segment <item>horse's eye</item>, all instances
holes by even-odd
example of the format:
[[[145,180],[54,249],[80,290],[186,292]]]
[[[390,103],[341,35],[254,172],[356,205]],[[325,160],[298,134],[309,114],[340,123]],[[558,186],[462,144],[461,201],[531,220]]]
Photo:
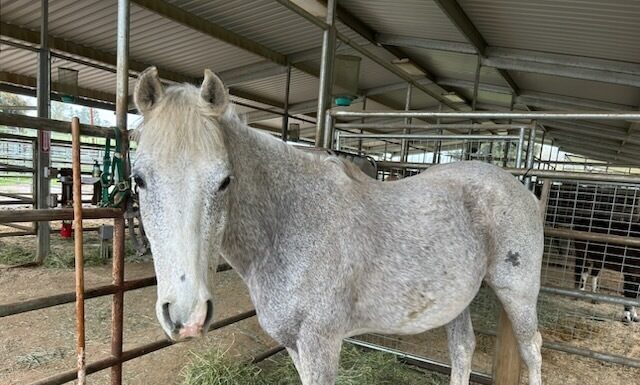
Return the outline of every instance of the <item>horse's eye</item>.
[[[144,180],[141,176],[137,175],[136,175],[133,177],[134,181],[138,188],[143,189],[144,189],[146,185]]]
[[[227,176],[221,183],[218,189],[218,191],[224,191],[229,185],[231,181],[231,177],[229,176]]]

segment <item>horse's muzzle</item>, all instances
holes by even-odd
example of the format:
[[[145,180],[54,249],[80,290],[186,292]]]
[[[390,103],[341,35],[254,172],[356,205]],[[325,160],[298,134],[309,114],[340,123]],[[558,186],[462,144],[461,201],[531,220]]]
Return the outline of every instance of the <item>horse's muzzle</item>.
[[[162,305],[162,313],[163,321],[170,331],[170,335],[167,336],[172,340],[179,341],[203,336],[206,333],[213,316],[213,304],[211,300],[207,300],[204,306],[198,306],[195,313],[189,317],[190,321],[184,324],[179,321],[175,321],[171,318],[170,307],[171,304],[167,302]]]

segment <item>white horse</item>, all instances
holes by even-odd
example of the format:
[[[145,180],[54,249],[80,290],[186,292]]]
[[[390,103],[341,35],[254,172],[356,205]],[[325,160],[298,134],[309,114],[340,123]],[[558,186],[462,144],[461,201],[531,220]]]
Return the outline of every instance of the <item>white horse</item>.
[[[516,178],[496,167],[479,162],[462,162],[434,167],[420,175],[385,184],[365,176],[355,167],[336,158],[305,153],[244,124],[229,107],[228,94],[221,80],[207,69],[201,89],[187,84],[163,88],[153,67],[141,73],[133,97],[145,120],[140,128],[134,178],[139,187],[142,218],[151,244],[158,282],[157,317],[166,332],[174,341],[201,335],[214,317],[208,272],[216,267],[222,255],[247,284],[262,327],[289,351],[304,385],[334,385],[343,338],[367,332],[413,334],[446,325],[452,366],[451,385],[468,384],[475,341],[468,307],[484,280],[493,288],[511,320],[523,360],[528,367],[530,385],[541,385],[541,338],[537,328],[536,304],[543,247],[543,228],[537,200]]]

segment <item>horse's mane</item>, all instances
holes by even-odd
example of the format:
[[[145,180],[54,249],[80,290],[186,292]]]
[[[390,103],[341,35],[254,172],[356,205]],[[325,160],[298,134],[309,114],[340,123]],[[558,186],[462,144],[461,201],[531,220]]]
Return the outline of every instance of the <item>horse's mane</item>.
[[[224,142],[217,121],[223,117],[214,113],[212,108],[200,97],[200,89],[190,84],[182,84],[168,87],[153,109],[145,114],[144,121],[136,128],[135,137],[140,149],[158,154],[166,158],[170,159],[187,154],[194,157],[224,151]],[[225,119],[228,114],[230,119],[239,119],[233,107],[229,106],[224,113]]]

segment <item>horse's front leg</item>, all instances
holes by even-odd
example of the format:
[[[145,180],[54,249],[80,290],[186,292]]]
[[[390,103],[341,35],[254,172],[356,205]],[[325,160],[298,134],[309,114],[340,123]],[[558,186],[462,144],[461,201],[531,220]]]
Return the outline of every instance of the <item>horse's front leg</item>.
[[[447,334],[450,358],[452,369],[450,381],[450,385],[468,385],[471,371],[472,359],[475,346],[475,337],[471,321],[469,307],[453,320],[445,326]]]
[[[316,333],[301,333],[297,341],[297,350],[294,361],[303,385],[334,385],[336,381],[342,342],[340,336],[327,336]]]

